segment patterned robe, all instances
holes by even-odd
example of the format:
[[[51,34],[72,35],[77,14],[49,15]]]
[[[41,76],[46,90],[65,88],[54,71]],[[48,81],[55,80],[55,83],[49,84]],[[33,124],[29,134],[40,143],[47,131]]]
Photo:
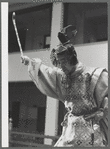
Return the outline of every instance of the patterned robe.
[[[90,146],[106,146],[107,144],[108,118],[107,119],[108,111],[108,74],[106,70],[107,69],[100,68],[96,68],[88,67],[84,65],[80,62],[78,63],[75,71],[73,72],[68,76],[66,76],[64,72],[60,69],[56,67],[52,68],[44,65],[40,59],[32,59],[34,60],[30,60],[30,63],[28,67],[28,71],[31,78],[41,92],[46,95],[57,99],[63,102],[68,112],[65,116],[62,124],[63,128],[62,134],[58,141],[55,145],[55,147],[61,147],[65,146],[69,147],[73,146],[75,147],[79,146],[83,147]],[[86,120],[84,118],[85,116],[93,114],[96,112],[101,112],[99,111],[103,111],[104,115],[101,119],[102,120],[98,121],[93,118]]]

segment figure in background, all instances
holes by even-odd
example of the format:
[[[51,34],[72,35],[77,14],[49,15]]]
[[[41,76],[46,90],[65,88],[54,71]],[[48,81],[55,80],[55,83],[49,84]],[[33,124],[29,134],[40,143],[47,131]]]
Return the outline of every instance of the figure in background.
[[[67,114],[66,114],[62,123],[63,130],[62,131],[62,135],[54,146],[55,147],[77,147],[79,146],[84,147],[103,146],[107,146],[108,142],[107,132],[108,130],[108,117],[107,119],[108,113],[108,71],[104,68],[97,68],[89,67],[84,64],[78,60],[76,52],[74,46],[70,40],[76,35],[77,31],[75,27],[69,24],[68,26],[64,28],[58,33],[58,37],[61,43],[56,49],[52,49],[51,56],[50,55],[53,65],[56,67],[51,68],[42,63],[42,62],[39,58],[35,58],[31,59],[26,56],[21,57],[22,61],[25,65],[28,65],[28,69],[29,75],[40,91],[44,94],[59,100],[63,102],[67,110]]]

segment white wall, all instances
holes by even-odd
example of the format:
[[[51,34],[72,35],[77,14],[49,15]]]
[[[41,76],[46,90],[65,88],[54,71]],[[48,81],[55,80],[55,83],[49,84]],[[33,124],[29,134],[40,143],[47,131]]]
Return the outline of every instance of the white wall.
[[[78,59],[84,63],[89,66],[98,67],[104,67],[108,69],[108,42],[99,42],[95,43],[97,42],[93,43],[85,44],[81,45],[77,45],[75,46],[76,48],[77,53],[78,57]]]
[[[27,68],[27,66],[24,66],[21,62],[20,57],[20,53],[17,52],[15,55],[15,53],[13,54],[9,54],[9,64],[8,62],[9,70],[8,68],[9,72],[9,81],[29,81],[30,79],[28,75]],[[32,51],[26,52],[24,52],[24,55],[29,56],[31,58],[37,58],[37,57],[41,59],[42,59],[42,60],[46,65],[51,66],[53,65],[50,63],[50,51],[48,50],[42,51],[40,50],[37,52],[33,50],[33,53]]]
[[[79,45],[75,45],[75,49],[76,49],[78,57],[78,59],[87,65],[90,66],[104,67],[108,68],[108,42],[99,42],[97,43],[83,44]],[[24,66],[20,61],[20,53],[15,54],[15,53],[13,54],[9,54],[9,81],[31,81],[31,80],[28,75],[27,68],[27,66]],[[43,62],[47,65],[52,67],[52,65],[50,59],[50,51],[48,50],[44,51],[40,51],[36,52],[34,51],[24,52],[24,55],[26,55],[30,57],[31,58],[36,57],[41,58]]]

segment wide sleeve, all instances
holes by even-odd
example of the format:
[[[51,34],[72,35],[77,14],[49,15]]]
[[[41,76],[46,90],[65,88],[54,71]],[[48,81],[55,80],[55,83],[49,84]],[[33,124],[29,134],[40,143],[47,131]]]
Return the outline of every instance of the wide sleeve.
[[[108,140],[108,73],[107,71],[103,71],[100,76],[97,83],[95,90],[95,97],[98,107],[99,110],[103,111],[103,116],[100,121],[100,125],[104,136],[105,144],[107,144]]]
[[[108,72],[104,70],[101,74],[97,82],[95,90],[95,96],[98,107],[98,108],[102,108],[103,110],[107,110],[108,108]]]
[[[29,76],[30,76],[32,80],[40,91],[44,94],[51,97],[58,99],[59,98],[57,92],[56,88],[57,84],[56,85],[57,70],[56,68],[52,68],[47,66],[43,64],[41,60],[37,58],[38,59],[34,59],[30,60],[30,62],[28,66],[28,68]]]

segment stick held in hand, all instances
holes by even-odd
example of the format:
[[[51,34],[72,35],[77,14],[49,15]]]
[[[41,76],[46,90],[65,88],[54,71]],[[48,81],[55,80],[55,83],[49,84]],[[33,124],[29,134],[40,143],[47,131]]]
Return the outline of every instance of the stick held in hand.
[[[21,62],[25,65],[29,65],[30,59],[28,56],[21,56]]]
[[[20,40],[17,28],[16,24],[16,20],[15,19],[16,15],[15,12],[13,12],[12,17],[12,19],[15,31],[17,38],[18,43],[20,50],[21,56],[23,56],[23,52]]]

